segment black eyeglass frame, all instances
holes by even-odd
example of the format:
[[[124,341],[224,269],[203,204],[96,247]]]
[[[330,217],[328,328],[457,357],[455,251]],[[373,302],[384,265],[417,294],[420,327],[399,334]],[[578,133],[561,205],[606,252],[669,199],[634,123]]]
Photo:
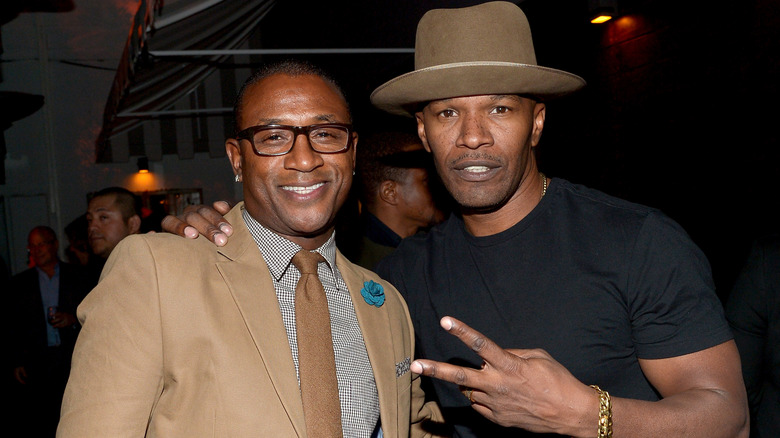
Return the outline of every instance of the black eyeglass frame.
[[[334,154],[343,152],[349,149],[353,141],[353,134],[354,132],[352,124],[334,123],[328,123],[326,124],[316,124],[305,126],[297,126],[277,124],[259,125],[249,127],[238,132],[236,135],[236,140],[247,140],[252,144],[254,152],[260,156],[280,156],[285,155],[291,152],[299,135],[303,134],[306,136],[310,146],[315,152],[323,154]],[[294,135],[293,139],[288,150],[284,152],[274,153],[273,154],[259,151],[254,141],[254,135],[259,131],[269,129],[284,129],[292,131]],[[342,149],[335,151],[324,151],[318,150],[314,142],[312,142],[309,136],[311,131],[315,129],[327,128],[330,127],[342,128],[346,130],[348,139],[347,143]]]

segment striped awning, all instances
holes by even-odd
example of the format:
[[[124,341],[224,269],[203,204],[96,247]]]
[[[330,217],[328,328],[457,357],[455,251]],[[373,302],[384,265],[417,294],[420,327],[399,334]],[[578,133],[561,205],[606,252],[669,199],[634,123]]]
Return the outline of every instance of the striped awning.
[[[104,122],[96,144],[97,162],[126,162],[132,157],[145,156],[151,161],[160,161],[164,155],[175,154],[182,159],[192,158],[197,152],[207,153],[214,158],[225,156],[224,139],[233,135],[232,118],[233,100],[244,81],[267,57],[315,57],[320,65],[335,67],[349,90],[366,95],[376,84],[411,68],[414,48],[400,45],[395,39],[400,36],[412,38],[418,15],[422,15],[425,5],[407,18],[408,11],[389,2],[381,9],[374,8],[373,3],[324,3],[313,6],[304,2],[265,0],[164,0],[141,0],[104,112]],[[321,29],[322,24],[332,26],[325,33]],[[395,18],[385,23],[392,12]],[[401,25],[407,21],[406,32]]]
[[[195,152],[208,152],[214,157],[224,156],[224,139],[231,128],[229,124],[232,99],[250,69],[242,74],[236,71],[236,65],[248,64],[248,57],[231,54],[233,50],[249,49],[248,38],[275,3],[273,0],[141,0],[105,106],[102,128],[96,141],[96,159],[98,163],[127,161],[130,156],[145,155],[151,160],[160,160],[163,154],[178,154],[180,158],[191,158]],[[209,56],[200,53],[194,60],[188,53],[209,50]]]

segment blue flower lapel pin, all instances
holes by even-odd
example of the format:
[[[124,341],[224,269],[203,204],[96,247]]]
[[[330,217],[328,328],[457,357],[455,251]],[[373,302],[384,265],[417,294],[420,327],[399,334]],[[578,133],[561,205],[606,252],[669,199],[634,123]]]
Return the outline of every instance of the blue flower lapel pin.
[[[377,307],[381,307],[385,301],[385,295],[384,291],[383,286],[371,280],[364,282],[363,287],[361,290],[361,294],[366,302],[370,305],[373,305]]]

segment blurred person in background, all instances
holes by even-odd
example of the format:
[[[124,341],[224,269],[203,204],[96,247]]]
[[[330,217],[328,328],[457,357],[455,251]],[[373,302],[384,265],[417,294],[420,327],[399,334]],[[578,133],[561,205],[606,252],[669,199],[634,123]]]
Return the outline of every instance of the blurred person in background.
[[[732,329],[742,362],[742,371],[746,386],[751,414],[751,438],[780,437],[780,234],[773,234],[757,239],[754,243],[742,270],[728,298],[726,305],[726,316]]]
[[[343,229],[341,237],[352,241],[352,248],[345,253],[354,262],[368,269],[373,269],[377,262],[393,251],[404,238],[426,231],[444,219],[446,207],[440,202],[449,196],[439,186],[430,155],[424,150],[418,135],[397,131],[387,131],[369,135],[362,139],[362,147],[358,149],[356,183],[353,189],[359,194],[360,208],[359,231]]]
[[[12,409],[18,409],[12,417],[12,421],[25,436],[53,437],[58,419],[61,400],[70,369],[71,358],[80,326],[76,318],[76,308],[92,286],[82,266],[63,262],[58,259],[59,242],[54,231],[46,226],[37,226],[31,230],[28,236],[28,248],[33,266],[11,278],[9,292],[10,309],[8,313],[11,321],[10,362],[15,384],[12,392],[19,397]]]
[[[108,187],[97,192],[90,198],[86,215],[88,230],[89,243],[93,253],[105,261],[109,256],[116,245],[126,236],[139,233],[141,229],[141,203],[138,196],[126,189],[119,187]]]

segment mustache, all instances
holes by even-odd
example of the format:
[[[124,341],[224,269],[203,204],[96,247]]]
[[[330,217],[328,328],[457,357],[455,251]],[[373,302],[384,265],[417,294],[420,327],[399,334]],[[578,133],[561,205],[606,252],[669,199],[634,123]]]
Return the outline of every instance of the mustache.
[[[479,151],[473,151],[469,152],[466,152],[449,161],[448,163],[451,167],[462,161],[469,160],[479,160],[492,161],[497,162],[503,164],[503,159],[499,156],[494,155]]]

